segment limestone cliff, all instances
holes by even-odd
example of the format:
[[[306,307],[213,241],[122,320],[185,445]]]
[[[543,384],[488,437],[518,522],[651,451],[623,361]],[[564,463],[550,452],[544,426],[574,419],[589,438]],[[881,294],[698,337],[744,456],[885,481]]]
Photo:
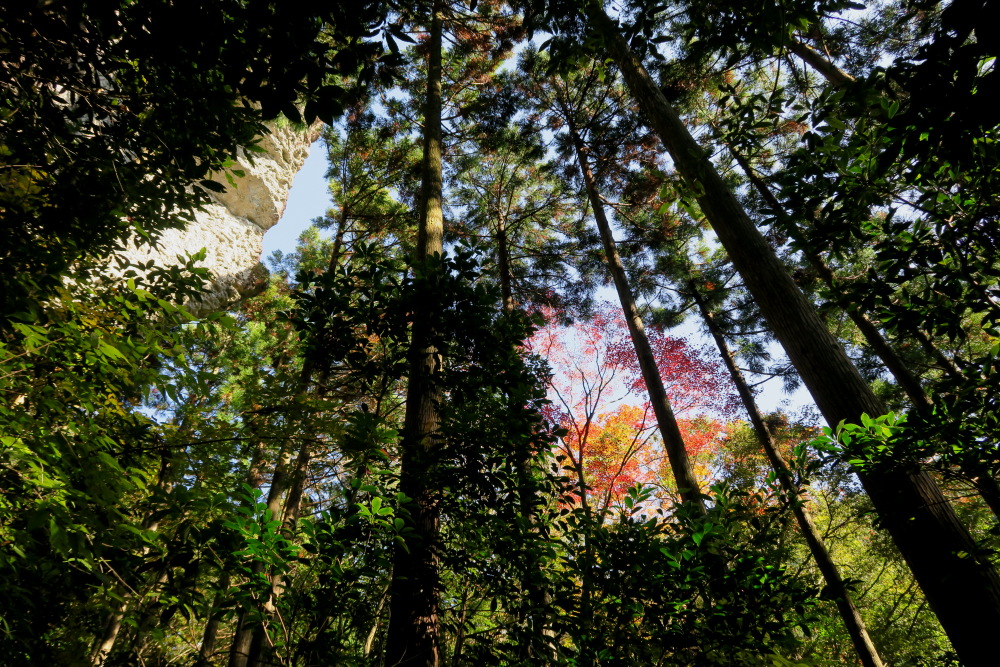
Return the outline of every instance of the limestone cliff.
[[[195,316],[226,308],[241,299],[259,292],[266,284],[268,273],[260,261],[264,233],[278,222],[284,210],[293,180],[305,161],[312,143],[319,135],[320,125],[306,129],[285,124],[270,126],[271,133],[262,138],[260,145],[266,152],[253,154],[252,160],[241,150],[234,168],[246,172],[244,177],[235,177],[235,189],[221,173],[213,179],[228,188],[224,193],[209,192],[212,199],[185,230],[166,230],[156,246],[143,245],[136,248],[130,244],[124,255],[134,262],[147,262],[152,259],[157,265],[175,264],[177,255],[196,252],[203,248],[208,252],[202,265],[211,270],[214,280],[200,301],[185,304]]]

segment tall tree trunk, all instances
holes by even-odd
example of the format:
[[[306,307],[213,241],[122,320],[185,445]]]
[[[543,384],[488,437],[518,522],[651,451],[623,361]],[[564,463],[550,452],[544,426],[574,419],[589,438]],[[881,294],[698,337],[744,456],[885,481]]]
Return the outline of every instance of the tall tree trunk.
[[[289,487],[291,476],[288,469],[291,456],[291,442],[285,442],[281,448],[269,489],[266,505],[267,516],[272,520],[280,520],[283,498]],[[250,619],[254,610],[244,607],[239,613],[235,632],[229,655],[228,667],[247,667],[250,657],[254,634],[259,625]],[[256,560],[251,564],[251,577],[255,579],[265,572],[266,566],[262,561]]]
[[[401,454],[400,490],[410,498],[410,527],[414,530],[405,547],[395,545],[390,595],[390,613],[385,664],[390,667],[405,665],[436,667],[439,663],[438,577],[439,493],[430,477],[436,447],[435,438],[438,422],[435,381],[441,361],[438,351],[430,342],[433,338],[432,319],[437,313],[423,313],[414,322]],[[442,52],[443,0],[435,0],[428,41],[429,59],[424,126],[424,149],[416,260],[425,270],[429,265],[424,261],[443,251],[443,196],[441,111],[442,103]],[[425,289],[430,289],[431,281],[424,281]]]
[[[587,156],[587,150],[575,126],[570,122],[570,131],[590,201],[603,243],[609,271],[612,276],[642,373],[679,493],[683,500],[705,515],[705,508],[700,489],[689,459],[677,421],[671,407],[639,312],[630,288],[596,184]]]
[[[497,217],[497,255],[498,271],[500,275],[500,282],[503,308],[504,312],[509,314],[513,312],[514,306],[512,291],[512,278],[510,266],[510,258],[507,223],[507,213],[504,209],[502,192],[504,184],[499,180],[497,187],[496,213]]]
[[[290,479],[287,494],[284,500],[281,515],[274,517],[281,521],[281,531],[289,540],[294,535],[301,508],[301,502],[311,456],[311,442],[305,441],[300,448]],[[264,664],[269,651],[266,624],[277,615],[277,600],[281,596],[284,586],[284,576],[279,572],[271,572],[270,577],[271,586],[269,596],[264,602],[262,607],[266,622],[255,627],[249,651],[248,667],[259,667]]]
[[[793,38],[788,46],[789,50],[800,58],[807,64],[822,75],[832,86],[841,87],[850,83],[854,82],[854,78],[840,69],[820,53],[808,45]]]
[[[215,654],[215,650],[219,627],[226,602],[230,578],[228,572],[222,572],[218,584],[219,592],[215,595],[205,627],[195,667],[210,667],[212,658]]]
[[[698,203],[768,323],[809,390],[827,421],[836,427],[841,421],[859,423],[862,414],[883,415],[885,410],[788,273],[673,109],[599,3],[592,0],[586,6],[591,25],[603,40],[603,46],[621,70],[630,91],[667,148],[686,183],[698,194]],[[1000,624],[1000,578],[992,565],[976,556],[979,549],[932,478],[915,467],[874,467],[857,472],[878,513],[907,562],[963,662],[970,667],[996,664],[992,633]]]
[[[506,222],[506,217],[502,211],[498,211],[497,233],[498,255],[498,270],[500,274],[500,282],[503,308],[506,313],[512,313],[514,308],[514,303],[512,293],[512,278],[510,270],[509,252]]]
[[[272,514],[272,519],[280,521],[280,532],[290,540],[295,532],[301,508],[301,503],[311,457],[311,443],[307,438],[301,445],[290,473],[286,472],[272,482],[272,490],[277,483],[279,493],[287,492],[281,504],[281,514]],[[266,663],[270,649],[268,642],[267,627],[278,614],[277,602],[284,588],[284,574],[273,570],[270,574],[270,590],[262,605],[263,622],[252,627],[252,636],[247,653],[247,667],[259,667]],[[349,215],[346,205],[339,218],[327,271],[335,272],[339,264],[343,250],[343,241]],[[302,391],[306,391],[312,379],[314,367],[310,359],[305,359],[299,382]],[[316,389],[316,396],[321,398],[326,394],[321,381]],[[269,510],[272,507],[269,494]],[[245,636],[239,639],[245,643]]]
[[[919,379],[909,369],[884,338],[873,322],[861,310],[844,308],[862,334],[869,346],[879,357],[918,410],[930,409],[934,403],[923,391]],[[853,77],[836,67],[832,62],[810,46],[793,39],[788,49],[822,75],[834,87],[839,88],[855,81]],[[995,516],[1000,520],[1000,483],[984,465],[965,469],[966,474]],[[941,351],[922,330],[914,326],[910,332],[924,347],[926,352],[936,359],[941,369],[955,379],[961,378],[963,374],[956,364]],[[781,211],[780,204],[761,179],[757,176],[743,157],[730,146],[730,151],[757,190],[778,215]],[[807,258],[830,288],[834,288],[834,274],[820,256],[814,253],[808,253]]]
[[[800,490],[790,469],[781,455],[763,418],[758,409],[752,392],[739,368],[719,326],[696,285],[691,279],[688,288],[716,344],[738,392],[758,440],[778,478],[782,488],[790,499],[793,513],[812,555],[834,598],[859,658],[864,667],[884,667],[869,635],[859,611],[853,601],[836,565],[799,494]]]
[[[844,308],[847,315],[858,328],[870,348],[882,361],[916,407],[929,407],[931,403],[930,399],[924,392],[918,377],[912,373],[874,324],[860,308]],[[729,150],[732,155],[758,193],[778,217],[786,215],[780,203],[767,185],[756,173],[745,157],[733,147],[729,146]],[[839,293],[835,284],[835,277],[831,269],[817,253],[810,251],[804,253],[810,263],[831,290]]]

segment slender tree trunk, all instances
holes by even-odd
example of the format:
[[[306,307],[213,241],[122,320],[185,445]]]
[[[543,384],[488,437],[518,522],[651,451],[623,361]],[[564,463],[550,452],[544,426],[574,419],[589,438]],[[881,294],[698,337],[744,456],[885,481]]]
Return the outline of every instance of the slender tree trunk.
[[[311,443],[306,441],[301,446],[291,475],[287,494],[284,500],[281,515],[274,517],[281,521],[281,532],[289,539],[294,535],[301,508],[301,502],[311,456]],[[266,656],[269,651],[266,624],[258,625],[254,630],[249,652],[248,667],[259,667],[265,663]],[[272,619],[277,615],[277,600],[281,596],[284,586],[284,576],[278,572],[272,572],[270,576],[271,586],[269,596],[262,606],[266,621]]]
[[[228,572],[222,572],[218,584],[220,590],[215,596],[203,634],[202,641],[199,649],[198,660],[195,667],[210,667],[212,658],[215,654],[215,650],[218,634],[218,630],[226,602],[230,578]]]
[[[286,442],[282,445],[268,492],[266,507],[267,515],[273,520],[280,520],[282,505],[282,499],[290,484],[290,475],[288,470],[291,454],[290,442]],[[239,613],[235,632],[229,655],[228,667],[247,667],[250,657],[254,634],[259,625],[251,620],[252,610],[245,607]],[[256,578],[265,572],[266,566],[262,561],[254,561],[251,566],[251,577]]]
[[[131,597],[132,602],[145,608],[134,628],[130,642],[125,647],[122,652],[137,658],[141,653],[145,644],[146,634],[158,618],[156,614],[151,614],[149,608],[141,604],[148,599],[151,604],[159,597],[157,590],[167,582],[169,574],[169,567],[162,567],[153,581],[138,595]],[[109,618],[106,627],[107,634],[105,638],[105,643],[101,646],[106,650],[100,655],[101,665],[108,656],[112,648],[119,643],[127,603],[123,603],[119,612]],[[164,624],[169,623],[169,617],[164,620]],[[139,612],[140,608],[133,611]]]
[[[388,585],[381,595],[373,617],[373,621],[372,626],[368,634],[364,645],[363,654],[366,659],[370,656],[373,648],[379,625],[379,620],[389,594]]]
[[[345,204],[338,219],[337,228],[334,239],[334,242],[331,254],[330,269],[335,271],[342,250],[349,212],[348,208]]]
[[[929,355],[936,359],[941,370],[953,379],[960,380],[964,377],[962,371],[953,360],[947,357],[934,343],[926,333],[919,328],[914,326],[908,331],[921,345]]]
[[[571,122],[570,131],[590,201],[603,243],[609,271],[612,276],[642,373],[679,493],[683,501],[700,510],[701,515],[706,513],[698,482],[691,465],[678,424],[669,402],[644,326],[629,285],[628,281],[587,157],[587,150],[577,130]]]
[[[113,649],[118,639],[131,596],[130,592],[124,584],[118,584],[116,592],[120,599],[116,600],[103,626],[102,633],[93,646],[89,658],[89,663],[95,667],[102,666]],[[160,491],[166,493],[172,486],[171,472],[173,468],[172,462],[164,457],[161,462],[157,485]],[[159,526],[159,521],[156,517],[155,511],[151,511],[142,521],[141,528],[145,531],[156,531]],[[142,552],[144,556],[149,553],[149,548],[144,548]],[[182,431],[187,430],[182,423]]]
[[[103,665],[114,646],[121,628],[125,613],[126,605],[125,600],[117,600],[113,606],[111,611],[104,623],[102,632],[94,646],[89,657],[89,663],[95,667]],[[125,589],[119,589],[119,594],[123,593]]]
[[[931,400],[924,391],[919,379],[907,366],[871,320],[860,308],[844,305],[844,309],[848,316],[857,327],[871,350],[878,356],[917,409],[929,408],[932,404]],[[833,272],[823,258],[815,253],[809,252],[805,254],[810,263],[834,294],[839,292]]]
[[[791,501],[792,510],[812,555],[834,598],[859,658],[865,667],[884,667],[869,635],[859,611],[853,601],[836,565],[799,494],[800,490],[790,469],[778,449],[757,407],[753,394],[742,373],[738,367],[719,326],[692,279],[687,286],[716,344],[733,381],[758,439],[785,492]]]
[[[529,544],[527,551],[527,559],[525,576],[523,584],[525,592],[525,602],[519,612],[532,632],[530,645],[520,647],[519,657],[536,658],[543,656],[555,657],[555,633],[548,622],[548,610],[552,603],[543,562],[536,549]],[[542,529],[539,524],[538,507],[539,494],[537,488],[531,481],[532,471],[530,455],[519,462],[519,492],[522,516],[527,518],[530,532],[529,541],[540,540]]]
[[[547,656],[555,659],[556,634],[548,622],[548,609],[552,606],[551,594],[547,584],[548,579],[539,550],[531,544],[544,537],[545,529],[540,520],[539,509],[545,501],[536,482],[535,454],[523,440],[517,453],[518,497],[521,513],[527,520],[529,533],[524,547],[527,559],[523,584],[525,593],[519,613],[532,630],[531,641],[520,647],[519,657],[536,658]]]
[[[305,440],[300,447],[291,473],[284,472],[272,482],[272,491],[278,485],[277,493],[285,494],[280,514],[272,514],[272,519],[280,520],[280,530],[289,540],[294,535],[301,508],[301,502],[311,457],[311,441]],[[264,664],[270,652],[268,644],[267,625],[278,615],[277,601],[284,589],[284,574],[275,571],[270,573],[270,591],[262,606],[264,621],[254,626],[247,654],[246,667],[259,667]],[[338,220],[335,238],[327,270],[332,272],[337,270],[343,250],[343,241],[349,215],[345,206]],[[304,363],[299,383],[302,391],[308,390],[314,368],[308,358]],[[321,398],[325,393],[321,382],[315,393]],[[272,507],[270,493],[268,509]],[[246,642],[245,637],[240,636],[240,642]]]
[[[794,38],[788,45],[789,50],[800,58],[807,64],[822,75],[832,86],[841,87],[850,83],[854,82],[854,78],[840,69],[820,53],[811,47]]]
[[[525,614],[543,642],[551,641],[554,634],[546,622],[546,610],[551,604],[551,597],[544,585],[546,578],[542,564],[533,549],[529,549],[525,583],[527,603],[519,613]],[[502,208],[501,188],[498,186],[497,203],[497,249],[503,312],[509,315],[513,313],[515,306],[512,293],[512,280],[506,215]],[[537,507],[538,503],[538,491],[531,482],[533,475],[532,464],[533,452],[521,451],[517,462],[519,497],[522,515],[527,518],[532,536],[537,536],[539,532]],[[456,640],[456,652],[453,660],[457,663],[464,637],[464,629],[460,627],[463,640]],[[521,647],[529,657],[534,655],[533,646]]]
[[[841,422],[859,423],[862,414],[883,415],[885,410],[788,273],[680,119],[599,3],[592,1],[586,5],[590,23],[603,40],[605,51],[618,65],[634,98],[668,149],[681,176],[698,195],[698,203],[774,333],[788,355],[828,422],[835,426]],[[991,634],[1000,626],[1000,578],[992,565],[977,556],[978,548],[931,477],[915,467],[908,468],[871,467],[857,473],[881,518],[910,567],[963,662],[969,667],[994,665],[996,658]]]
[[[410,526],[414,532],[407,542],[407,550],[396,544],[390,588],[390,613],[385,664],[390,667],[401,665],[436,667],[439,663],[438,577],[439,493],[430,477],[436,447],[435,438],[438,422],[435,380],[442,359],[431,342],[433,335],[431,319],[437,314],[429,313],[417,318],[413,325],[409,376],[401,453],[400,490],[410,498]],[[428,41],[429,59],[424,126],[423,172],[416,257],[418,265],[427,266],[426,260],[443,251],[442,166],[441,93],[443,10],[442,0],[435,0]]]
[[[590,632],[593,617],[591,607],[593,586],[592,573],[596,565],[592,539],[592,531],[595,524],[602,517],[596,517],[589,502],[588,485],[586,478],[584,444],[588,438],[590,422],[589,416],[583,434],[579,439],[579,455],[575,457],[567,450],[577,476],[577,489],[580,496],[580,505],[585,517],[585,523],[583,529],[583,555],[581,559],[580,604],[577,619],[577,648],[580,655],[580,664],[584,667],[590,667],[593,663]]]
[[[909,370],[868,317],[858,309],[844,308],[862,334],[869,346],[880,358],[918,410],[929,409],[934,403],[923,391],[918,377]],[[788,49],[825,77],[828,83],[838,88],[854,82],[854,78],[838,68],[815,49],[794,39]],[[996,517],[1000,520],[1000,485],[988,469],[969,469],[967,473],[980,495]],[[923,331],[915,327],[911,332],[929,354],[937,360],[941,369],[953,378],[962,378],[962,373],[958,366],[937,347]],[[760,178],[755,174],[742,156],[730,147],[730,151],[760,194],[777,213],[781,212],[780,204]],[[830,288],[834,288],[834,274],[820,256],[810,252],[807,257]]]
[[[203,633],[202,642],[196,667],[208,667],[210,660],[215,654],[219,627],[223,613],[229,601],[228,589],[230,584],[230,577],[228,572],[224,571],[220,573],[219,592],[215,595]],[[258,439],[254,448],[244,483],[255,490],[260,487],[262,479],[261,467],[264,459],[265,447],[264,442]],[[256,425],[251,420],[250,431],[255,437],[257,430]]]
[[[510,270],[509,253],[506,222],[506,216],[498,205],[497,232],[498,260],[498,270],[500,274],[500,280],[503,309],[508,314],[513,312],[514,304],[512,293],[512,278]]]
[[[453,667],[459,667],[462,656],[462,652],[466,634],[466,621],[468,605],[469,588],[467,586],[462,588],[460,613],[457,621],[455,633],[454,649],[452,653],[452,663]]]

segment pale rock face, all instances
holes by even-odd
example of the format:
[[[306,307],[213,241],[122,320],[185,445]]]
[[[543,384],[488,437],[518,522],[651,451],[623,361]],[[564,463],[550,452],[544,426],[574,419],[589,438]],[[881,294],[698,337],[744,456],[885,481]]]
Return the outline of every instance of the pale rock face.
[[[176,264],[178,255],[193,254],[205,247],[207,256],[201,264],[212,272],[213,281],[200,300],[184,304],[196,317],[224,309],[243,299],[260,293],[267,285],[268,270],[260,262],[264,232],[276,224],[284,211],[293,179],[307,158],[312,143],[319,136],[320,128],[318,124],[306,129],[271,125],[271,132],[259,143],[266,153],[252,153],[253,160],[241,149],[234,168],[246,172],[243,178],[233,176],[236,188],[229,184],[223,173],[212,178],[227,188],[225,193],[210,192],[211,201],[184,230],[168,230],[163,232],[157,245],[128,246],[123,255],[135,262],[154,261],[157,266]]]

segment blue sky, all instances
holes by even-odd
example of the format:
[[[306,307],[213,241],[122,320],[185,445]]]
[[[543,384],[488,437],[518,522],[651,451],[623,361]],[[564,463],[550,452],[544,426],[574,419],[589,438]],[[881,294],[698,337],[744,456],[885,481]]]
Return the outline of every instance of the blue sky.
[[[274,250],[289,252],[294,251],[298,235],[311,224],[312,220],[323,215],[331,203],[325,177],[327,168],[326,149],[318,139],[312,146],[308,157],[303,167],[295,177],[284,214],[277,224],[265,233],[262,257],[266,260]]]

